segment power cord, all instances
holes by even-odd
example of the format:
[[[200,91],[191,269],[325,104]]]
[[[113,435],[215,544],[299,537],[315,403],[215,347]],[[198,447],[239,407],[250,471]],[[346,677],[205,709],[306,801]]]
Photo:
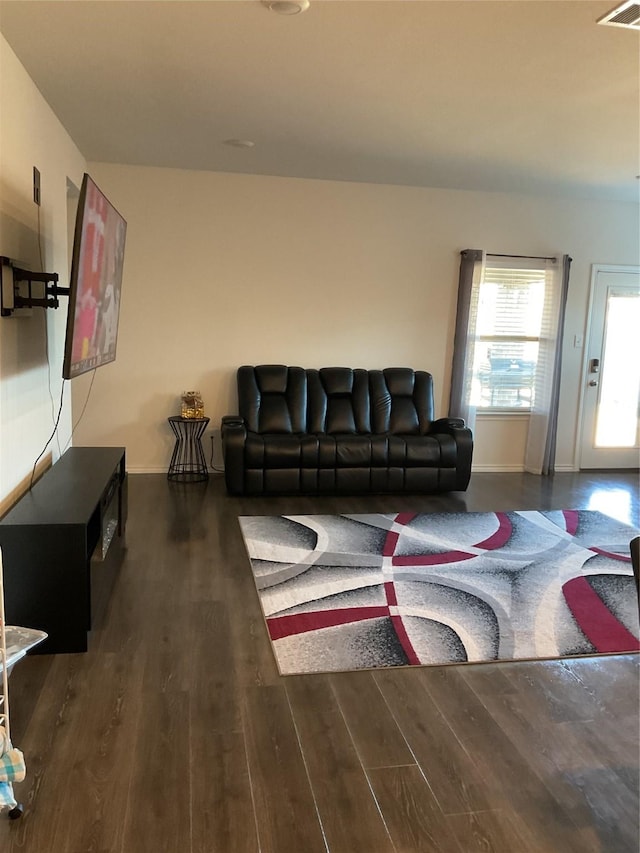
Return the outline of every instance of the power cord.
[[[60,398],[60,403],[53,431],[50,436],[39,455],[36,459],[33,466],[29,487],[29,491],[32,488],[34,480],[37,464],[41,459],[50,443],[56,434],[60,420],[63,404],[65,381],[64,379],[63,381]]]
[[[65,380],[63,379],[61,388],[59,408],[56,417],[54,399],[52,389],[51,362],[49,352],[49,345],[48,324],[45,310],[43,313],[45,348],[45,355],[47,363],[48,385],[48,389],[51,405],[51,413],[54,424],[53,430],[49,438],[45,444],[41,452],[34,462],[29,483],[29,491],[33,486],[37,465],[40,460],[46,451],[53,438],[56,437],[59,455],[63,454],[62,453],[59,440],[57,433],[63,405]],[[40,272],[44,272],[44,261],[42,243],[40,205],[37,205],[37,242]]]
[[[45,354],[47,363],[48,379],[48,389],[51,405],[52,422],[55,422],[55,406],[52,389],[51,364],[49,352],[49,341],[47,315],[46,310],[43,313],[45,348]],[[40,205],[37,205],[37,240],[40,270],[44,273],[44,263],[42,245],[41,222],[41,214]],[[60,456],[62,452],[60,448],[59,436],[56,435],[58,450]]]
[[[84,415],[91,393],[96,373],[96,368],[94,368],[90,386],[81,413],[72,430],[64,449],[61,450],[58,429],[63,405],[65,382],[63,378],[61,389],[60,400],[57,416],[55,414],[55,406],[52,389],[51,374],[51,365],[49,353],[49,342],[47,316],[43,311],[45,336],[45,350],[48,372],[48,387],[51,404],[52,420],[55,418],[54,428],[44,447],[34,463],[30,479],[29,490],[32,488],[38,463],[46,451],[53,438],[56,437],[58,448],[58,452],[60,456],[66,451],[70,444],[74,434]],[[40,267],[40,271],[44,271],[41,230],[40,208],[38,204],[37,215],[37,239]]]
[[[224,473],[225,470],[224,467],[217,467],[214,463],[214,452],[215,440],[215,436],[213,433],[210,435],[211,443],[210,468],[215,472],[220,473]]]
[[[63,378],[59,407],[53,430],[43,449],[35,461],[33,467],[29,487],[30,490],[33,485],[37,464],[44,454],[51,441],[57,433],[62,410],[65,384],[65,380]],[[62,452],[58,443],[60,455],[66,451],[70,444],[74,434],[84,415],[92,390],[97,368],[94,368],[92,378],[82,410],[78,419],[73,427],[68,440]]]
[[[89,388],[82,410],[78,419],[73,427],[70,435],[63,452],[66,451],[70,444],[74,434],[84,415],[91,393],[96,374],[97,368],[94,368]]]
[[[48,375],[48,389],[51,405],[52,421],[55,421],[55,406],[52,389],[51,364],[49,354],[49,344],[48,325],[46,311],[43,312],[44,328],[45,345]],[[59,437],[56,433],[56,439],[58,447],[59,456],[61,453]]]

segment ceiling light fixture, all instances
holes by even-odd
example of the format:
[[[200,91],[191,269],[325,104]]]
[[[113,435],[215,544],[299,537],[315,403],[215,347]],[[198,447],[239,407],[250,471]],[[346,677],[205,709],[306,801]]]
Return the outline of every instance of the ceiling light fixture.
[[[309,0],[263,0],[264,4],[269,10],[281,15],[293,16],[301,13],[305,11],[309,8],[310,4]]]

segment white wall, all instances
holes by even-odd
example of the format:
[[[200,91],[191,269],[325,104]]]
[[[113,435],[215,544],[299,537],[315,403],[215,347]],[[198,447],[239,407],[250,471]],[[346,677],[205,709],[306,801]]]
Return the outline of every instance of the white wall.
[[[181,390],[201,389],[214,433],[223,414],[235,411],[234,373],[241,363],[280,362],[306,366],[345,365],[368,367],[407,365],[430,370],[435,376],[437,414],[446,414],[460,249],[478,246],[492,252],[547,255],[567,252],[574,258],[568,307],[557,460],[559,468],[574,467],[583,350],[572,347],[573,335],[584,335],[591,264],[638,264],[639,221],[637,205],[523,196],[93,164],[88,169],[129,222],[118,360],[96,371],[91,397],[72,441],[80,445],[126,445],[131,471],[166,471],[173,442],[166,417],[178,411]],[[39,269],[38,229],[45,269],[59,273],[62,286],[68,279],[66,179],[80,185],[85,160],[0,35],[0,253]],[[29,319],[0,319],[0,512],[25,488],[35,460],[50,435],[60,399],[62,354],[67,305],[58,311],[35,309]],[[521,467],[527,419],[478,420],[476,434],[475,467],[514,470]],[[58,437],[48,448],[54,460],[70,438],[69,388]],[[91,376],[72,381],[74,423],[83,412]],[[39,212],[32,200],[32,166],[41,170],[43,202]],[[45,357],[45,321],[48,327],[50,368]]]
[[[59,273],[62,286],[68,285],[66,185],[67,176],[79,184],[85,167],[85,160],[47,104],[4,39],[0,35],[0,254],[11,258],[34,270],[42,270],[40,256],[45,271]],[[32,316],[24,318],[0,318],[0,512],[7,508],[28,483],[34,463],[51,434],[60,402],[62,359],[68,300],[63,296],[59,310],[32,308]],[[60,441],[54,441],[49,449],[54,461],[70,435],[71,411],[69,389],[61,417]],[[38,226],[38,208],[32,200],[33,166],[41,171],[42,202]],[[50,370],[47,364],[47,329],[49,340]],[[37,247],[39,228],[41,249]]]
[[[570,285],[557,460],[559,467],[573,467],[583,351],[572,348],[574,334],[584,334],[591,263],[637,264],[638,260],[638,209],[635,205],[498,194],[185,171],[95,163],[88,170],[129,222],[117,362],[98,370],[89,402],[74,438],[75,444],[125,444],[130,471],[166,471],[173,442],[166,418],[178,411],[181,390],[201,389],[212,428],[217,430],[221,416],[235,411],[234,372],[239,364],[273,362],[315,367],[337,364],[369,368],[405,364],[434,373],[437,415],[446,414],[460,249],[476,247],[499,253],[548,255],[567,252],[574,258]],[[521,467],[526,420],[477,424],[475,465],[510,470]],[[85,403],[90,377],[72,381],[75,418]]]

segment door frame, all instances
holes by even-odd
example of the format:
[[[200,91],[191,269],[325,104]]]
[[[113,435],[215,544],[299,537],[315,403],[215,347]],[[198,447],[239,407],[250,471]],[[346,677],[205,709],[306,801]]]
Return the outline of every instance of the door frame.
[[[586,385],[588,377],[589,354],[588,349],[592,327],[592,313],[597,277],[599,273],[628,273],[640,275],[640,265],[591,264],[591,270],[588,303],[583,348],[582,364],[580,374],[580,389],[578,405],[578,413],[576,437],[574,452],[574,471],[581,471],[580,464],[583,432],[584,410],[584,401],[586,393]]]

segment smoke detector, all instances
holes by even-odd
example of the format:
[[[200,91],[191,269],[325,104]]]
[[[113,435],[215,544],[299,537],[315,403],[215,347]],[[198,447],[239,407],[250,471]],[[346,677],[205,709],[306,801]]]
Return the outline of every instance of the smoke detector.
[[[626,0],[597,20],[598,24],[628,28],[636,30],[640,30],[640,4],[630,0]]]
[[[251,140],[245,139],[233,138],[223,140],[224,144],[232,147],[245,149],[249,149],[255,147],[255,142]]]
[[[310,4],[309,0],[263,0],[264,4],[269,10],[281,15],[285,15],[290,16],[299,14],[305,11],[309,8]]]

